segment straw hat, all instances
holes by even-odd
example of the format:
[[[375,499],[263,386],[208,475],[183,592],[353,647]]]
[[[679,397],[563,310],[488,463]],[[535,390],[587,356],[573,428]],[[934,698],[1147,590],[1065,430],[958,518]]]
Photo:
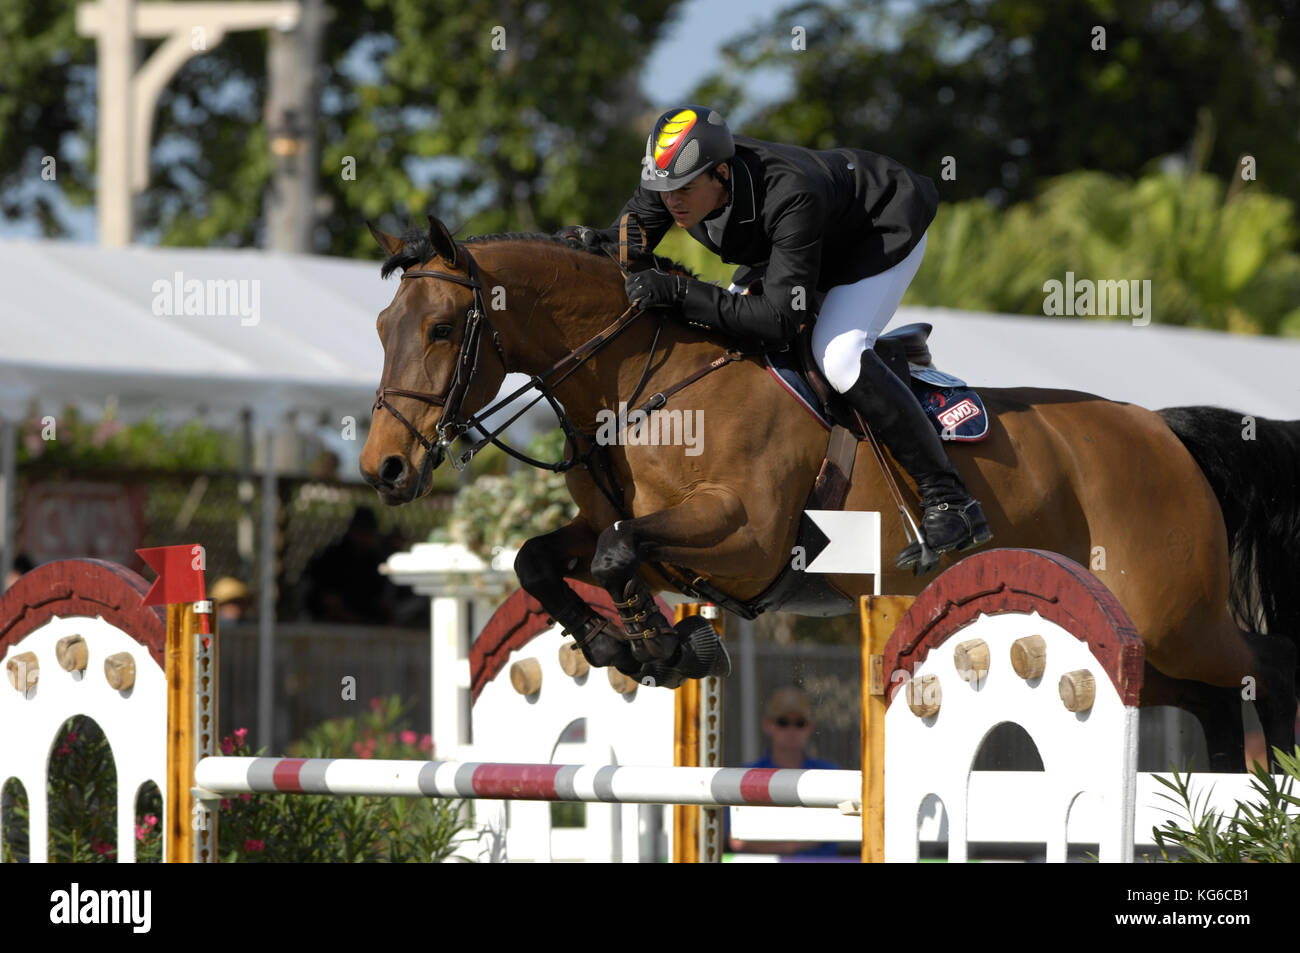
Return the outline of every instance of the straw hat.
[[[234,577],[226,576],[219,579],[212,585],[208,592],[209,598],[218,602],[232,602],[243,601],[251,598],[252,592],[244,583]]]

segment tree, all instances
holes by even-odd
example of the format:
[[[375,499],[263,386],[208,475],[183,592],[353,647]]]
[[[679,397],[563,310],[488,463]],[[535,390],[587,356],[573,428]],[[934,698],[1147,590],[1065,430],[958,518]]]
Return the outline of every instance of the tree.
[[[452,0],[335,0],[326,37],[321,86],[322,190],[316,248],[323,253],[372,256],[363,220],[388,215],[421,220],[428,210],[473,232],[552,228],[567,222],[604,219],[636,186],[646,120],[634,79],[677,0],[644,0],[630,9],[539,0],[502,0],[474,7]],[[262,200],[273,162],[261,116],[266,93],[266,36],[260,32],[231,33],[222,44],[191,60],[170,83],[159,102],[149,187],[138,201],[138,228],[165,244],[242,246],[259,243]],[[50,236],[67,232],[57,215],[56,192],[83,205],[93,198],[94,44],[75,34],[75,3],[55,0],[39,9],[21,0],[0,0],[0,207],[7,218],[37,218]],[[43,155],[60,160],[56,183],[38,179]]]
[[[822,148],[844,144],[886,153],[937,180],[944,200],[986,196],[999,204],[1031,198],[1044,178],[1082,168],[1136,177],[1153,158],[1190,153],[1199,128],[1217,131],[1200,139],[1209,149],[1191,162],[1225,179],[1236,176],[1243,153],[1256,158],[1259,182],[1269,190],[1300,201],[1300,171],[1295,162],[1300,96],[1295,64],[1300,61],[1300,0],[1242,0],[1230,4],[1180,0],[920,0],[900,14],[898,5],[871,0],[847,0],[836,5],[804,2],[727,45],[725,68],[706,82],[699,95],[720,107],[753,114],[742,132]],[[779,102],[759,104],[746,92],[757,70],[788,70],[793,81],[791,93]],[[940,176],[947,156],[955,160],[955,179]],[[800,47],[796,27],[807,31]]]

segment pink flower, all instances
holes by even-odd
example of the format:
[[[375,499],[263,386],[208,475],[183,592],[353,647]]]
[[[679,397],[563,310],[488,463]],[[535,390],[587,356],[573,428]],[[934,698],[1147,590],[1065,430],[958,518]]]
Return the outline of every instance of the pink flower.
[[[432,751],[434,747],[431,735],[427,733],[420,738],[419,747],[422,750]]]
[[[91,847],[94,852],[101,855],[109,855],[114,853],[116,849],[114,845],[98,840],[93,840]]]
[[[92,440],[93,445],[97,447],[102,447],[110,438],[123,429],[123,425],[119,421],[112,419],[105,419],[100,422],[93,431]]]
[[[400,734],[402,744],[408,746],[412,746],[416,744],[417,740],[417,733],[411,730],[403,730]]]
[[[251,839],[244,841],[243,848],[246,853],[262,852],[265,847],[264,841]]]

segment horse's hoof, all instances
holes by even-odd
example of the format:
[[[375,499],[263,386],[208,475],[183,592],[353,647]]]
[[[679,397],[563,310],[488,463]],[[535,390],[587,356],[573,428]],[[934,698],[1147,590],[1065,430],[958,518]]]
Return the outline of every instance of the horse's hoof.
[[[661,662],[653,662],[642,666],[635,677],[640,683],[649,687],[657,687],[669,689],[675,689],[685,682],[685,677],[681,672]]]
[[[687,616],[674,627],[681,640],[680,654],[673,667],[688,678],[725,677],[731,673],[731,662],[724,643],[711,622],[702,616]]]

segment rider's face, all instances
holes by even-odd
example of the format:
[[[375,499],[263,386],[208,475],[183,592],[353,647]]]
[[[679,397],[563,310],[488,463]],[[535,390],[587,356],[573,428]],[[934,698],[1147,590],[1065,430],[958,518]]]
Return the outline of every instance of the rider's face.
[[[727,200],[727,188],[707,172],[698,176],[682,188],[662,193],[664,205],[672,215],[675,224],[683,228],[690,228],[699,223],[706,216],[724,205]],[[728,176],[730,171],[725,163],[718,167],[719,175]]]

